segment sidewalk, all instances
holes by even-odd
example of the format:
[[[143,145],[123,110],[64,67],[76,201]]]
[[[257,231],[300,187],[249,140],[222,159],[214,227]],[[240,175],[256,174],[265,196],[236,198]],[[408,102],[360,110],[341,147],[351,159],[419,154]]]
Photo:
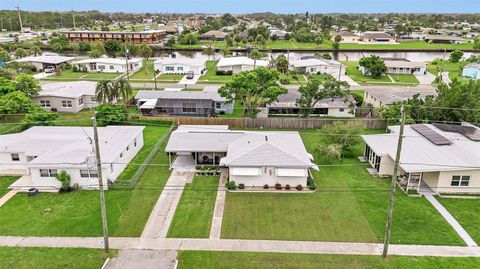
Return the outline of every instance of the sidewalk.
[[[210,235],[210,239],[220,239],[222,222],[224,209],[226,195],[226,191],[225,184],[227,182],[228,174],[228,170],[223,169],[220,176],[219,183],[216,200],[213,217],[211,227]]]
[[[476,243],[465,230],[458,222],[448,211],[434,196],[430,194],[426,194],[428,195],[424,195],[424,196],[434,207],[442,216],[452,227],[455,231],[469,247],[477,247]]]
[[[141,236],[143,238],[162,238],[166,237],[171,222],[185,185],[193,179],[194,173],[192,172],[181,172],[173,170],[146,224],[143,232]]]
[[[152,238],[117,238],[110,238],[110,245],[112,249],[118,249],[122,250],[129,249],[172,250],[194,250],[227,251],[265,252],[288,253],[333,254],[338,254],[349,255],[353,254],[362,255],[381,255],[383,245],[379,243],[328,242],[296,241],[264,240],[209,239],[188,239],[160,238],[156,239]],[[0,246],[35,247],[52,247],[103,248],[103,238],[97,237],[84,238],[78,237],[16,237],[0,236]],[[420,256],[457,257],[480,257],[480,247],[442,246],[420,245],[390,245],[389,251],[389,255]]]

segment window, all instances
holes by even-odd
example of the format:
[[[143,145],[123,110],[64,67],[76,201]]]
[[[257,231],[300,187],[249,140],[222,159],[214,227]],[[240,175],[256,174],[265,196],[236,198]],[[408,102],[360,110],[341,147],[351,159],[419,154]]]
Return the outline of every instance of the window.
[[[126,149],[126,151],[129,151],[129,146],[127,146]]]
[[[71,108],[72,106],[72,101],[68,100],[63,100],[62,103],[62,107],[65,108]]]
[[[86,169],[88,170],[80,170],[81,179],[82,178],[97,178],[98,176],[98,174],[96,170],[90,170]]]
[[[40,169],[40,176],[43,177],[56,177],[57,175],[57,170],[55,169]]]
[[[183,71],[184,69],[184,68],[179,66],[178,68],[177,66],[177,71]]]
[[[134,145],[136,148],[137,144],[137,139],[135,137],[134,141]]]
[[[83,105],[84,101],[83,103],[83,98],[80,98],[78,101],[78,103],[79,105]]]
[[[221,109],[222,108],[222,104],[218,102],[216,104],[215,102],[216,109]]]
[[[196,111],[196,105],[193,103],[183,103],[182,105],[182,109],[183,113],[195,113]]]
[[[339,110],[340,112],[344,112],[344,108],[340,108]]]
[[[94,96],[92,96],[91,99],[92,102],[95,102],[96,101],[96,97]]]
[[[105,65],[98,65],[98,69],[103,70],[105,69]]]
[[[12,153],[11,156],[12,161],[20,161],[20,159],[19,154],[16,153]]]
[[[166,66],[165,69],[167,71],[175,71],[175,70],[174,66]]]
[[[40,100],[40,105],[43,107],[51,107],[50,101],[48,100]]]
[[[114,69],[114,66],[112,65],[111,64],[109,68],[112,70]]]
[[[468,186],[469,184],[470,176],[452,176],[451,186]]]

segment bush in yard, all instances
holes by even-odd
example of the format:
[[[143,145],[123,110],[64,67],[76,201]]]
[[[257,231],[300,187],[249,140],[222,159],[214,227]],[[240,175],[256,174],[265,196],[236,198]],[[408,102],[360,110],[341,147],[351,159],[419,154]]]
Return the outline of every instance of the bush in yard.
[[[368,71],[369,74],[374,78],[380,78],[387,70],[387,68],[383,60],[378,57],[380,56],[372,55],[372,56],[360,58],[359,65],[365,67]]]
[[[241,182],[238,186],[238,189],[243,189],[241,190],[245,189],[245,185],[242,183]]]
[[[286,190],[290,190],[291,188],[292,187],[288,184],[286,184],[285,188]]]
[[[449,59],[452,63],[456,63],[460,61],[464,54],[463,52],[457,49],[452,52],[451,53]]]
[[[277,190],[281,190],[282,188],[281,184],[280,183],[276,183],[275,185],[275,189]]]
[[[269,189],[269,185],[267,184],[266,184],[262,187],[265,189]]]
[[[216,73],[216,75],[224,75],[227,73],[223,70],[217,70]]]
[[[100,104],[102,105],[97,106],[96,110],[96,114],[97,120],[99,125],[104,126],[108,124],[122,124],[119,122],[123,122],[127,120],[127,113],[126,108],[122,105]]]
[[[300,185],[297,185],[296,188],[298,191],[302,191],[303,189],[304,188]]]
[[[235,190],[236,188],[235,182],[233,181],[228,181],[226,184],[226,188],[229,190]]]
[[[233,75],[233,71],[231,70],[229,70],[225,72],[225,75]]]
[[[70,182],[71,178],[69,174],[66,171],[62,170],[57,174],[56,179],[62,183],[62,187],[60,188],[60,192],[67,192],[71,191]]]
[[[307,185],[310,190],[316,190],[317,188],[316,184],[314,180],[310,178],[308,178],[307,181]]]

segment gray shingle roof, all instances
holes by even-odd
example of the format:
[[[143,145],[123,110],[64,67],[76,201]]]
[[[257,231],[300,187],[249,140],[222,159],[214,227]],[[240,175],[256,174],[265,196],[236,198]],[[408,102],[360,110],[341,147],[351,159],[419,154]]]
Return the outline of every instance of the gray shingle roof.
[[[136,93],[135,100],[144,99],[188,99],[193,100],[191,99],[204,100],[211,100],[219,102],[226,101],[226,98],[220,96],[217,92],[213,91],[165,91],[145,90],[141,90]]]

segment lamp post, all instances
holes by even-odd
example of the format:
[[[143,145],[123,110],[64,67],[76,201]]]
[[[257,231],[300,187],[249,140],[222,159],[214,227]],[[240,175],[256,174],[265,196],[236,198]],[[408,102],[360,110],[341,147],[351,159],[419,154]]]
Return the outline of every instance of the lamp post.
[[[159,73],[154,67],[154,78],[155,90],[157,90],[157,74]]]

